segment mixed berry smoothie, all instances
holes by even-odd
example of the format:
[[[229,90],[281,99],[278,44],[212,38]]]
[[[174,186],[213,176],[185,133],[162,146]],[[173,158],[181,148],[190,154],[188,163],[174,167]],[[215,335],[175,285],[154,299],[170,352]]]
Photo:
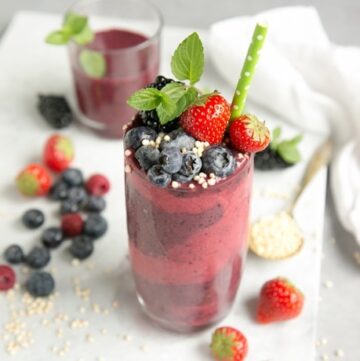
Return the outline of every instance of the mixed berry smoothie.
[[[259,52],[260,46],[252,47],[242,72],[231,104],[216,90],[205,93],[193,85],[200,80],[204,65],[203,45],[197,33],[191,33],[176,49],[171,61],[171,69],[176,79],[159,75],[143,89],[139,90],[129,98],[128,103],[138,111],[134,119],[124,126],[124,163],[128,237],[131,263],[139,302],[147,314],[161,325],[177,331],[190,332],[209,326],[225,317],[233,304],[243,272],[248,246],[248,224],[253,172],[254,154],[266,148],[270,141],[270,133],[264,122],[252,114],[242,113],[250,76],[255,66],[251,61]],[[265,31],[260,25],[256,29],[252,44],[264,39]]]
[[[139,300],[149,315],[167,327],[182,331],[192,331],[209,325],[222,319],[228,312],[234,300],[242,274],[247,247],[249,210],[249,206],[252,183],[253,165],[252,157],[247,154],[243,155],[239,153],[236,168],[233,174],[206,189],[195,182],[193,189],[185,185],[175,189],[171,187],[159,188],[147,180],[134,157],[129,156],[127,160],[128,170],[125,177],[128,229],[131,261]]]
[[[123,135],[122,127],[135,113],[133,109],[127,105],[126,101],[132,93],[148,84],[158,74],[159,64],[159,43],[155,41],[146,45],[148,38],[142,34],[122,29],[109,29],[102,31],[96,32],[94,41],[85,48],[100,52],[104,57],[106,65],[105,75],[99,78],[92,77],[84,72],[79,63],[80,48],[74,44],[70,47],[74,82],[79,108],[87,123],[105,136],[114,137],[119,137]]]

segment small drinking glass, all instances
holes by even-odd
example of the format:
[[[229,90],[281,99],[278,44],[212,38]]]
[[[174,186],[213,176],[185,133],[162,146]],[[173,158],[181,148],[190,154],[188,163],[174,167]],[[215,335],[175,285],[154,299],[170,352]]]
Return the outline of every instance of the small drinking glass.
[[[82,122],[107,137],[118,138],[123,136],[122,126],[132,118],[135,112],[126,102],[130,95],[153,81],[159,71],[160,53],[160,40],[163,23],[162,15],[157,8],[147,1],[139,0],[80,0],[69,11],[81,15],[86,15],[94,35],[93,41],[86,45],[80,45],[71,40],[68,48],[77,101],[79,117]],[[92,70],[87,65],[92,63]]]

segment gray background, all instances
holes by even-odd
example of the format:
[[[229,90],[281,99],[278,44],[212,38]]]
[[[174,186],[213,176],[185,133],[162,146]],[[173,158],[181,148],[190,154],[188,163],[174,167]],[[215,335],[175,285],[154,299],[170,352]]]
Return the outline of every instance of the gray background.
[[[360,361],[360,265],[356,263],[353,255],[355,251],[360,251],[352,236],[343,230],[336,218],[330,193],[328,194],[326,215],[324,249],[324,256],[322,272],[323,282],[330,280],[335,284],[331,290],[322,286],[318,328],[318,338],[327,338],[327,344],[319,347],[319,360],[326,353],[329,361],[338,359],[333,352],[340,347],[345,353],[344,361]],[[301,5],[315,5],[319,11],[326,29],[332,41],[345,45],[360,45],[360,0],[319,0],[313,1],[277,0],[153,0],[164,12],[166,24],[194,27],[206,27],[215,21],[237,15],[250,15],[263,10],[278,6]],[[52,12],[62,12],[73,2],[69,0],[1,0],[0,9],[0,29],[4,28],[16,11],[21,10],[32,10]],[[336,239],[335,245],[331,239]]]
[[[360,16],[360,0],[263,0],[151,0],[161,8],[165,16],[166,23],[172,25],[178,25],[196,27],[206,27],[215,21],[229,17],[239,15],[249,15],[274,7],[280,6],[305,5],[312,5],[316,6],[320,13],[325,27],[333,41],[341,44],[350,45],[348,44],[360,45],[360,34],[359,30]],[[11,17],[16,11],[24,9],[42,11],[61,12],[74,2],[71,0],[1,0],[0,5],[0,29],[4,27]]]

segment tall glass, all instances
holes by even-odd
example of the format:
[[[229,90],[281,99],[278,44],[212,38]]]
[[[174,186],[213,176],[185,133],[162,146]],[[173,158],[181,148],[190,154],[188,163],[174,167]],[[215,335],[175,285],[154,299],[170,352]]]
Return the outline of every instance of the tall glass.
[[[216,184],[205,189],[196,183],[196,188],[159,188],[150,183],[132,155],[125,158],[126,169],[125,180],[128,232],[131,262],[136,285],[138,300],[147,314],[163,326],[179,331],[187,332],[203,328],[217,322],[227,315],[233,303],[243,271],[248,242],[249,203],[251,194],[253,170],[253,157],[247,154],[239,161],[236,171],[230,176]]]
[[[83,123],[108,137],[123,137],[122,127],[134,114],[134,110],[127,105],[126,101],[132,93],[153,81],[159,71],[160,47],[160,38],[163,22],[160,12],[150,3],[144,0],[82,0],[75,4],[70,10],[78,14],[87,15],[91,29],[95,32],[95,38],[89,45],[82,46],[73,41],[69,44],[69,53],[80,119]],[[100,75],[95,75],[88,71],[81,61],[82,54],[89,50],[95,52],[105,61],[105,71]]]

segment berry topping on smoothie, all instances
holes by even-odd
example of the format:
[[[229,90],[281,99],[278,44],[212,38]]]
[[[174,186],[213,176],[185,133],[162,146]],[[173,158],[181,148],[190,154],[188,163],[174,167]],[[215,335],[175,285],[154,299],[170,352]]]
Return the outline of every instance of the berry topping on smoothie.
[[[249,84],[250,73],[253,69],[258,57],[254,57],[250,67],[246,64],[246,76],[242,73],[231,105],[218,91],[204,93],[194,86],[200,79],[204,69],[204,53],[202,43],[197,33],[193,33],[182,42],[175,51],[171,63],[171,69],[176,80],[162,76],[159,76],[145,88],[134,93],[128,100],[128,104],[139,111],[127,128],[124,140],[128,164],[124,169],[128,172],[137,167],[146,172],[149,181],[159,187],[166,187],[196,189],[193,180],[200,180],[199,185],[206,189],[208,185],[214,185],[235,172],[237,168],[242,168],[250,153],[258,152],[266,148],[270,141],[270,133],[264,122],[252,115],[241,114]],[[255,30],[263,34],[264,30],[261,26]],[[250,51],[259,51],[259,44]],[[212,178],[210,182],[205,181],[206,177]]]

